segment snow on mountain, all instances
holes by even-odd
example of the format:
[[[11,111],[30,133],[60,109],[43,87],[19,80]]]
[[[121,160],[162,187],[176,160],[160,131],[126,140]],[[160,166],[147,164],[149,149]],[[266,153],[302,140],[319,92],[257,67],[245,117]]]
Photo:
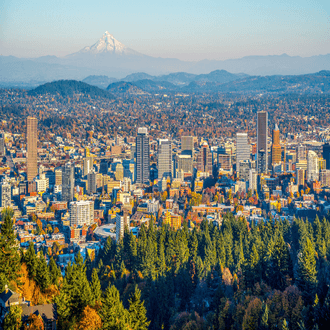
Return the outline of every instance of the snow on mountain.
[[[84,48],[75,54],[81,54],[86,53],[95,55],[109,53],[121,55],[131,55],[135,54],[138,55],[139,53],[127,47],[123,44],[114,38],[114,36],[107,31],[103,34],[103,35],[96,43],[91,46],[88,46]]]

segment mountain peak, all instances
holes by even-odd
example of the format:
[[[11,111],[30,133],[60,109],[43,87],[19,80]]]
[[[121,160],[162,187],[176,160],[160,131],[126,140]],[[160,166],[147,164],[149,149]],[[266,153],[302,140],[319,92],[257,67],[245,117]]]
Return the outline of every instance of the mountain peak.
[[[132,53],[132,50],[131,50],[123,44],[114,38],[114,36],[107,31],[106,31],[98,41],[94,44],[92,46],[88,46],[82,49],[79,53],[86,53],[95,54],[93,55],[104,53],[121,54],[125,54]]]

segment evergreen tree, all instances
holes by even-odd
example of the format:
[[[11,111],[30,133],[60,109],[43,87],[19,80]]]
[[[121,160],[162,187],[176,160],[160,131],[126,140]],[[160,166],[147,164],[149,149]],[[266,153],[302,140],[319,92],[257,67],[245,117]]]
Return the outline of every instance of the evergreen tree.
[[[49,274],[49,270],[44,256],[41,250],[40,255],[40,257],[37,262],[36,278],[35,278],[38,285],[39,285],[41,292],[45,292],[45,291],[51,284],[51,279]]]
[[[147,320],[146,313],[146,309],[142,300],[141,302],[141,293],[136,284],[134,292],[129,300],[129,314],[130,324],[133,330],[144,330],[148,329],[148,327],[150,323],[151,322]]]
[[[24,255],[24,262],[26,263],[29,275],[29,276],[31,279],[35,279],[37,271],[38,263],[37,257],[36,256],[34,246],[32,241],[31,243],[30,241],[29,246],[25,254]]]
[[[118,330],[129,329],[128,324],[128,320],[129,316],[127,311],[124,307],[120,299],[119,292],[114,285],[110,285],[106,290],[105,295],[102,301],[102,305],[101,309],[100,314],[102,321],[103,326],[101,327],[105,330]]]
[[[269,311],[268,306],[266,303],[264,306],[263,312],[260,323],[260,328],[261,330],[265,330],[268,329],[268,323]]]
[[[92,277],[91,286],[90,284],[92,295],[93,305],[94,305],[101,302],[101,297],[102,293],[100,281],[99,279],[97,270],[94,268],[92,273]]]
[[[59,268],[57,266],[53,258],[54,257],[52,257],[49,262],[48,268],[49,266],[49,272],[51,283],[58,286],[59,285],[58,281],[61,276],[61,272]]]
[[[0,270],[2,286],[3,286],[11,281],[16,279],[20,266],[20,259],[17,246],[16,245],[12,216],[13,216],[13,210],[6,208],[2,213],[1,217],[3,222],[2,223],[0,231]]]
[[[3,329],[6,330],[19,330],[21,327],[22,321],[21,323],[21,318],[22,310],[21,306],[17,305],[14,305],[10,307],[9,313],[5,316],[3,324]]]
[[[300,251],[298,255],[298,261],[297,280],[298,286],[302,292],[304,299],[306,303],[312,303],[314,297],[317,284],[317,272],[316,267],[315,252],[311,242],[309,238],[307,238],[305,243]]]
[[[282,325],[282,330],[289,330],[289,329],[286,319],[284,319]]]

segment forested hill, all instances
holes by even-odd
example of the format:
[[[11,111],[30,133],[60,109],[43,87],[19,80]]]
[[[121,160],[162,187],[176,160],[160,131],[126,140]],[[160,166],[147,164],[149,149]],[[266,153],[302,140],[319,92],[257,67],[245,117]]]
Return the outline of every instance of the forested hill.
[[[253,329],[288,330],[311,329],[328,330],[330,318],[329,260],[330,254],[330,220],[316,218],[313,223],[296,218],[293,222],[270,219],[266,222],[249,223],[242,217],[237,219],[231,214],[225,215],[220,229],[205,220],[191,231],[185,222],[181,230],[175,231],[166,226],[158,228],[151,223],[148,229],[143,224],[138,238],[126,231],[123,239],[118,242],[108,239],[102,251],[84,262],[78,251],[74,263],[67,265],[64,279],[56,264],[59,253],[54,249],[46,249],[36,255],[33,244],[20,256],[17,250],[10,215],[5,213],[0,234],[0,290],[7,284],[11,289],[22,294],[33,304],[57,302],[58,329],[138,329],[142,330],[217,329]],[[17,327],[19,308],[14,305],[5,320],[9,330]],[[50,261],[47,266],[44,253]]]
[[[78,94],[84,94],[85,96],[89,95],[92,98],[99,97],[103,98],[114,99],[113,95],[107,91],[80,81],[72,80],[60,80],[53,82],[44,84],[36,88],[29,91],[28,94],[34,96],[47,94],[52,95],[60,95],[64,97],[72,96]]]

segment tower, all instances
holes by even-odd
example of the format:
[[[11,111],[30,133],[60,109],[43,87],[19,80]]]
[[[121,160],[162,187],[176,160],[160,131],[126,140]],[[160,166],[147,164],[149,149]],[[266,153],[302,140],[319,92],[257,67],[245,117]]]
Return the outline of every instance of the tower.
[[[316,153],[314,151],[310,150],[308,151],[307,162],[307,180],[308,182],[315,181],[319,180],[319,170],[318,157]]]
[[[197,159],[197,171],[207,173],[212,174],[212,155],[210,151],[209,147],[207,144],[203,144],[198,154]]]
[[[66,163],[62,170],[62,200],[65,201],[69,202],[73,201],[74,195],[74,166],[70,163]]]
[[[27,181],[31,181],[36,177],[38,173],[37,164],[37,118],[28,116],[27,121]]]
[[[172,144],[170,140],[166,139],[161,139],[159,140],[158,153],[158,179],[162,179],[163,177],[167,178],[168,177],[172,178]]]
[[[242,161],[249,160],[250,158],[250,147],[248,143],[248,137],[247,133],[237,133],[236,136],[236,171],[238,172],[240,171],[239,166],[240,162]]]
[[[326,169],[330,169],[330,145],[329,143],[325,143],[323,146],[323,158],[325,159],[326,163]]]
[[[148,184],[150,175],[149,170],[150,163],[149,156],[149,139],[148,132],[146,127],[140,127],[137,134],[136,141],[136,183],[141,184]]]
[[[282,153],[280,142],[280,134],[279,129],[277,124],[276,123],[275,128],[273,131],[272,142],[272,164],[277,164],[281,162],[281,151]]]
[[[265,111],[260,111],[257,115],[257,164],[258,172],[261,173],[267,173],[268,169],[268,153],[267,148],[268,126],[268,113]]]
[[[5,155],[5,143],[4,134],[2,133],[0,133],[0,157],[6,156]]]
[[[193,155],[194,147],[194,137],[192,136],[182,136],[181,139],[181,154],[189,155],[191,156]]]

